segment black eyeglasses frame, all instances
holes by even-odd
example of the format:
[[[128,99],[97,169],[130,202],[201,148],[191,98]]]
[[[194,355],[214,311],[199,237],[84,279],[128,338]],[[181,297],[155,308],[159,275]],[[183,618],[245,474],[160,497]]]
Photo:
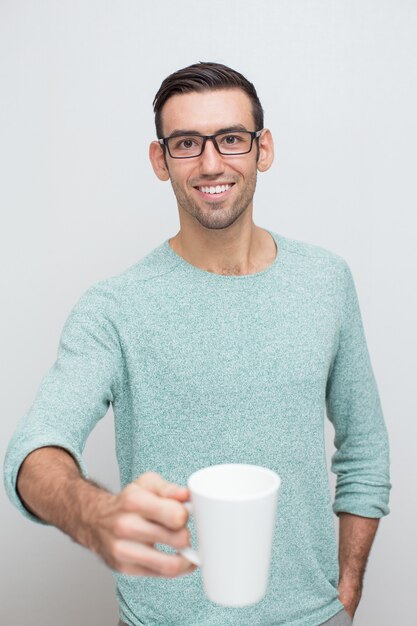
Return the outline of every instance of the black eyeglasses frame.
[[[257,131],[251,131],[243,130],[239,131],[221,132],[206,136],[195,133],[182,133],[178,136],[193,136],[193,137],[197,136],[203,139],[200,153],[196,155],[180,157],[172,155],[169,149],[168,140],[177,137],[177,135],[171,135],[173,136],[158,139],[158,143],[160,143],[162,147],[166,147],[171,158],[176,159],[180,159],[197,158],[203,154],[208,139],[212,141],[218,153],[222,156],[236,156],[250,153],[252,149],[254,139],[258,139],[264,128]],[[249,150],[237,153],[237,152],[225,154],[220,151],[216,138],[221,135],[232,135],[239,132],[245,132],[251,134],[251,142]]]

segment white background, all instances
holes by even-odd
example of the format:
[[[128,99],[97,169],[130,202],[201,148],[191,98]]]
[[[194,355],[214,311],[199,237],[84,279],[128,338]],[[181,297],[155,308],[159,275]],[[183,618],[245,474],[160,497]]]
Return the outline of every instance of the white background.
[[[2,457],[17,421],[32,403],[41,379],[55,360],[60,333],[68,313],[85,289],[96,281],[121,272],[178,230],[177,210],[170,185],[157,181],[148,162],[148,144],[154,137],[152,100],[163,78],[175,70],[198,61],[220,61],[242,72],[255,84],[276,143],[276,161],[270,171],[259,176],[254,215],[255,223],[289,237],[323,246],[344,257],[353,270],[370,351],[390,436],[392,461],[391,514],[382,520],[367,571],[363,598],[354,626],[416,626],[416,424],[416,308],[417,4],[411,0],[333,1],[163,0],[158,2],[85,0],[0,0],[0,114],[1,391],[0,450]],[[117,615],[111,572],[96,558],[55,529],[38,526],[24,519],[1,494],[0,622],[6,626],[116,625]],[[85,458],[93,477],[118,490],[111,411],[90,436]],[[328,458],[332,455],[332,431],[327,424]]]

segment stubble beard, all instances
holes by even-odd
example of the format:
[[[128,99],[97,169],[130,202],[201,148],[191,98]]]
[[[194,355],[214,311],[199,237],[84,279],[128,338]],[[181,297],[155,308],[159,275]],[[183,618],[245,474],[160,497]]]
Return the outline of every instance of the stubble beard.
[[[229,201],[215,202],[216,208],[210,207],[210,204],[202,200],[201,205],[198,203],[171,177],[170,181],[178,204],[179,209],[184,211],[195,218],[204,227],[210,229],[225,229],[234,223],[245,211],[251,203],[255,192],[257,180],[257,169],[250,178],[241,192],[231,205],[226,208],[222,207]]]

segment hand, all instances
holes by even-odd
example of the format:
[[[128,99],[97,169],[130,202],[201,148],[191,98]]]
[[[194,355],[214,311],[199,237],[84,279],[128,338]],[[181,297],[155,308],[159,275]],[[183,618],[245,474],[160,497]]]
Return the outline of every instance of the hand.
[[[339,595],[339,601],[343,604],[345,609],[349,616],[353,619],[355,613],[360,601],[361,597],[361,590],[359,586],[341,582],[338,587]]]
[[[190,534],[186,525],[188,521],[188,511],[180,502],[189,500],[189,490],[169,482],[155,472],[146,472],[123,489],[119,495],[108,494],[99,499],[88,522],[89,536],[87,547],[97,554],[113,569],[124,574],[139,576],[166,577],[171,578],[192,573],[197,567],[180,554],[168,554],[153,547],[155,543],[165,544],[177,549],[190,546]]]

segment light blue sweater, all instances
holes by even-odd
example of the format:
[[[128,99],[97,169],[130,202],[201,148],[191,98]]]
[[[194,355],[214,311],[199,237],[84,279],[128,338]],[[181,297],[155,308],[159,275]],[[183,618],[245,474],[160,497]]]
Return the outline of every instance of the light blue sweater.
[[[332,459],[332,471],[338,475],[333,510],[377,518],[387,514],[390,485],[388,440],[377,389],[368,354],[355,288],[350,270],[342,258],[319,247],[289,239],[271,232],[279,248],[273,265],[255,274],[239,276],[213,274],[189,264],[172,250],[167,240],[122,274],[95,283],[81,297],[69,315],[63,330],[57,360],[44,378],[32,407],[20,422],[8,450],[5,463],[5,484],[11,499],[27,517],[37,521],[23,506],[14,488],[19,467],[27,453],[40,446],[55,445],[70,450],[87,476],[82,454],[88,435],[112,403],[115,417],[117,455],[122,487],[149,469],[180,485],[186,485],[190,474],[200,468],[221,463],[249,463],[265,466],[280,474],[282,481],[272,553],[270,582],[266,596],[258,604],[243,608],[224,608],[209,601],[204,595],[200,570],[178,578],[131,577],[115,573],[121,618],[132,626],[266,626],[270,625],[317,626],[344,608],[338,599],[338,565],[332,501],[329,489],[324,440],[325,412],[334,425],[336,451]],[[192,517],[189,524],[193,546],[198,545]],[[157,543],[158,548],[172,554],[175,549]]]

